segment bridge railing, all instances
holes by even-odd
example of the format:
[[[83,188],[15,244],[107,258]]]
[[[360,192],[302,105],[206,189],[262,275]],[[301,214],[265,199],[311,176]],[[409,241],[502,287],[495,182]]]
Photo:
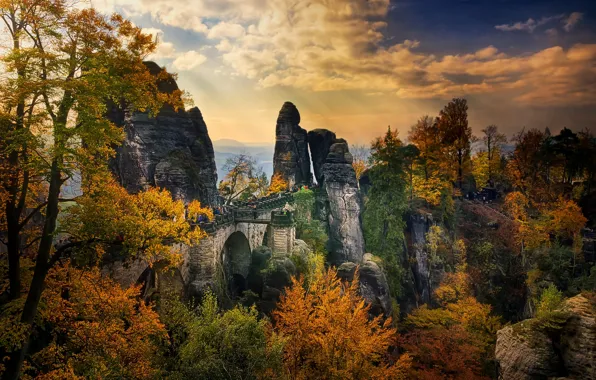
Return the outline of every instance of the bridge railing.
[[[232,224],[237,220],[259,220],[259,214],[263,211],[272,210],[283,207],[288,203],[293,203],[293,195],[290,191],[283,193],[278,193],[260,198],[254,201],[244,202],[235,202],[233,206],[218,207],[212,221],[198,219],[190,224],[198,227],[208,233],[215,233],[217,229]]]

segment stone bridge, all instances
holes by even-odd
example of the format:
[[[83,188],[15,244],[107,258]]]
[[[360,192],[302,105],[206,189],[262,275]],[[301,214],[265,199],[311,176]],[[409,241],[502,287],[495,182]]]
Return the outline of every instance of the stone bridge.
[[[292,250],[295,238],[295,226],[292,213],[282,210],[287,203],[293,203],[293,195],[289,193],[281,193],[258,199],[254,204],[242,203],[227,208],[226,213],[215,215],[213,222],[195,224],[208,234],[195,246],[179,245],[175,247],[182,252],[183,262],[177,270],[158,273],[148,266],[146,262],[140,260],[125,264],[119,261],[108,265],[103,269],[125,287],[137,283],[144,283],[145,295],[149,292],[162,287],[173,289],[181,292],[186,288],[189,294],[199,294],[207,287],[214,287],[219,284],[226,284],[233,294],[245,289],[247,276],[252,259],[251,254],[256,247],[264,245],[270,247],[274,255],[289,254]]]
[[[273,195],[260,199],[251,207],[247,204],[240,204],[233,207],[223,214],[216,215],[213,222],[196,224],[208,234],[198,245],[189,247],[186,254],[184,266],[181,271],[184,282],[189,285],[191,293],[199,292],[207,286],[213,286],[218,281],[226,283],[233,289],[244,290],[251,261],[251,253],[256,247],[264,245],[270,247],[274,255],[289,254],[293,248],[295,237],[295,227],[292,213],[283,211],[283,207],[288,203],[293,203],[293,197],[291,193]]]

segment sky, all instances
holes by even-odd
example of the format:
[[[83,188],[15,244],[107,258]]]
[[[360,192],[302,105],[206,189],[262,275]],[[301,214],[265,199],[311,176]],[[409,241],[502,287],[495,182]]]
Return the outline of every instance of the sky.
[[[178,86],[189,93],[202,112],[213,140],[230,139],[253,143],[274,141],[277,115],[284,101],[294,102],[301,114],[301,126],[306,129],[327,128],[354,144],[366,144],[392,126],[405,138],[411,126],[423,115],[435,116],[452,97],[466,97],[469,105],[469,122],[475,134],[491,123],[509,135],[522,128],[549,128],[555,132],[566,126],[576,130],[587,128],[596,131],[596,1],[460,0],[429,0],[407,1],[379,0],[93,0],[92,5],[105,12],[119,12],[156,37],[160,44],[150,59],[178,74]]]

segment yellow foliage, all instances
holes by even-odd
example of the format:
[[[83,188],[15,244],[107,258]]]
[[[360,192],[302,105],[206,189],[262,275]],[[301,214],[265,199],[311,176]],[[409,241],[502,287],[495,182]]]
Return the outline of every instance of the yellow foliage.
[[[476,182],[476,188],[483,188],[487,186],[489,178],[489,164],[488,155],[486,151],[479,151],[472,159],[472,173]]]
[[[212,221],[214,217],[213,210],[208,207],[202,207],[200,202],[196,200],[192,200],[187,206],[187,215],[190,220],[195,220],[201,215],[205,216],[209,221]]]
[[[508,194],[505,199],[505,208],[514,219],[520,221],[527,221],[527,209],[529,205],[528,199],[520,192],[515,191]]]
[[[398,379],[405,378],[405,372],[410,366],[410,358],[404,355],[393,365],[387,359],[388,350],[394,341],[396,331],[392,328],[390,318],[383,322],[380,317],[370,319],[368,314],[369,308],[358,294],[359,283],[357,273],[351,285],[342,284],[336,276],[336,270],[330,269],[310,282],[308,290],[304,286],[304,279],[294,279],[291,288],[287,289],[274,313],[276,330],[286,339],[284,358],[284,365],[289,376],[295,379]]]
[[[288,184],[286,180],[284,179],[280,173],[276,173],[272,176],[270,185],[268,190],[270,194],[278,193],[283,192],[288,190]]]
[[[361,159],[354,158],[353,163],[352,161],[352,166],[354,170],[356,175],[356,179],[359,180],[368,167],[365,161]]]
[[[191,226],[185,216],[186,211],[184,203],[180,200],[173,200],[169,191],[153,188],[134,194],[130,194],[112,179],[103,185],[95,184],[78,200],[76,205],[70,207],[61,227],[78,241],[89,242],[92,249],[99,250],[104,249],[106,244],[120,244],[134,257],[139,257],[151,264],[164,259],[169,264],[176,265],[182,258],[171,242],[193,244],[206,235],[198,226]],[[191,214],[202,213],[212,218],[212,212],[201,207],[199,202],[189,204]]]

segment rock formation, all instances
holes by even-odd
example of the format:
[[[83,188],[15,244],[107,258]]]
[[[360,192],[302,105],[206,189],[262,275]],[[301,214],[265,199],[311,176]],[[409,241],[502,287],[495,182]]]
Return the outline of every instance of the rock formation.
[[[596,316],[594,300],[590,300],[583,295],[579,295],[565,301],[563,307],[566,313],[563,324],[556,328],[550,328],[544,322],[537,319],[530,319],[502,329],[497,332],[497,339],[495,355],[499,365],[499,378],[511,380],[522,380],[554,378],[569,379],[596,379]]]
[[[329,153],[330,147],[337,141],[336,134],[326,129],[316,129],[308,132],[308,143],[312,157],[315,179],[319,185],[323,185],[323,177],[322,168],[326,161],[327,156]]]
[[[122,145],[116,149],[117,154],[111,164],[112,169],[123,186],[130,192],[137,192],[152,186],[156,186],[168,189],[177,198],[188,202],[196,198],[205,204],[218,204],[217,177],[213,146],[208,134],[206,125],[199,109],[195,107],[188,111],[182,110],[175,111],[171,106],[165,104],[156,117],[151,117],[145,112],[130,112],[124,107],[113,106],[108,115],[113,122],[124,127],[125,139]],[[171,93],[179,88],[172,78],[158,82],[159,90]],[[158,65],[152,62],[145,63],[152,74],[157,75],[161,70]]]
[[[288,183],[290,187],[304,185],[310,185],[312,181],[312,175],[310,169],[310,157],[308,149],[307,132],[299,126],[300,120],[300,115],[295,105],[290,102],[285,102],[281,109],[277,120],[276,131],[276,141],[273,161],[274,169],[274,174],[280,174]]]
[[[347,261],[358,263],[362,261],[364,253],[364,242],[361,219],[361,200],[354,170],[352,166],[352,158],[345,140],[338,139],[330,148],[322,169],[323,186],[328,199],[329,248],[329,261],[334,265],[338,266]]]
[[[392,301],[390,296],[388,283],[384,272],[372,259],[372,254],[365,254],[363,263],[359,267],[360,294],[371,306],[370,313],[373,315],[380,315],[391,316],[392,312]],[[347,262],[338,267],[338,277],[348,281],[352,281],[357,264],[351,262]]]
[[[432,292],[433,292],[431,281],[431,271],[427,249],[427,244],[426,235],[432,223],[432,215],[421,214],[417,213],[413,213],[409,215],[407,224],[406,235],[408,254],[411,259],[412,272],[415,285],[416,300],[414,300],[416,305],[423,303],[429,304]]]

